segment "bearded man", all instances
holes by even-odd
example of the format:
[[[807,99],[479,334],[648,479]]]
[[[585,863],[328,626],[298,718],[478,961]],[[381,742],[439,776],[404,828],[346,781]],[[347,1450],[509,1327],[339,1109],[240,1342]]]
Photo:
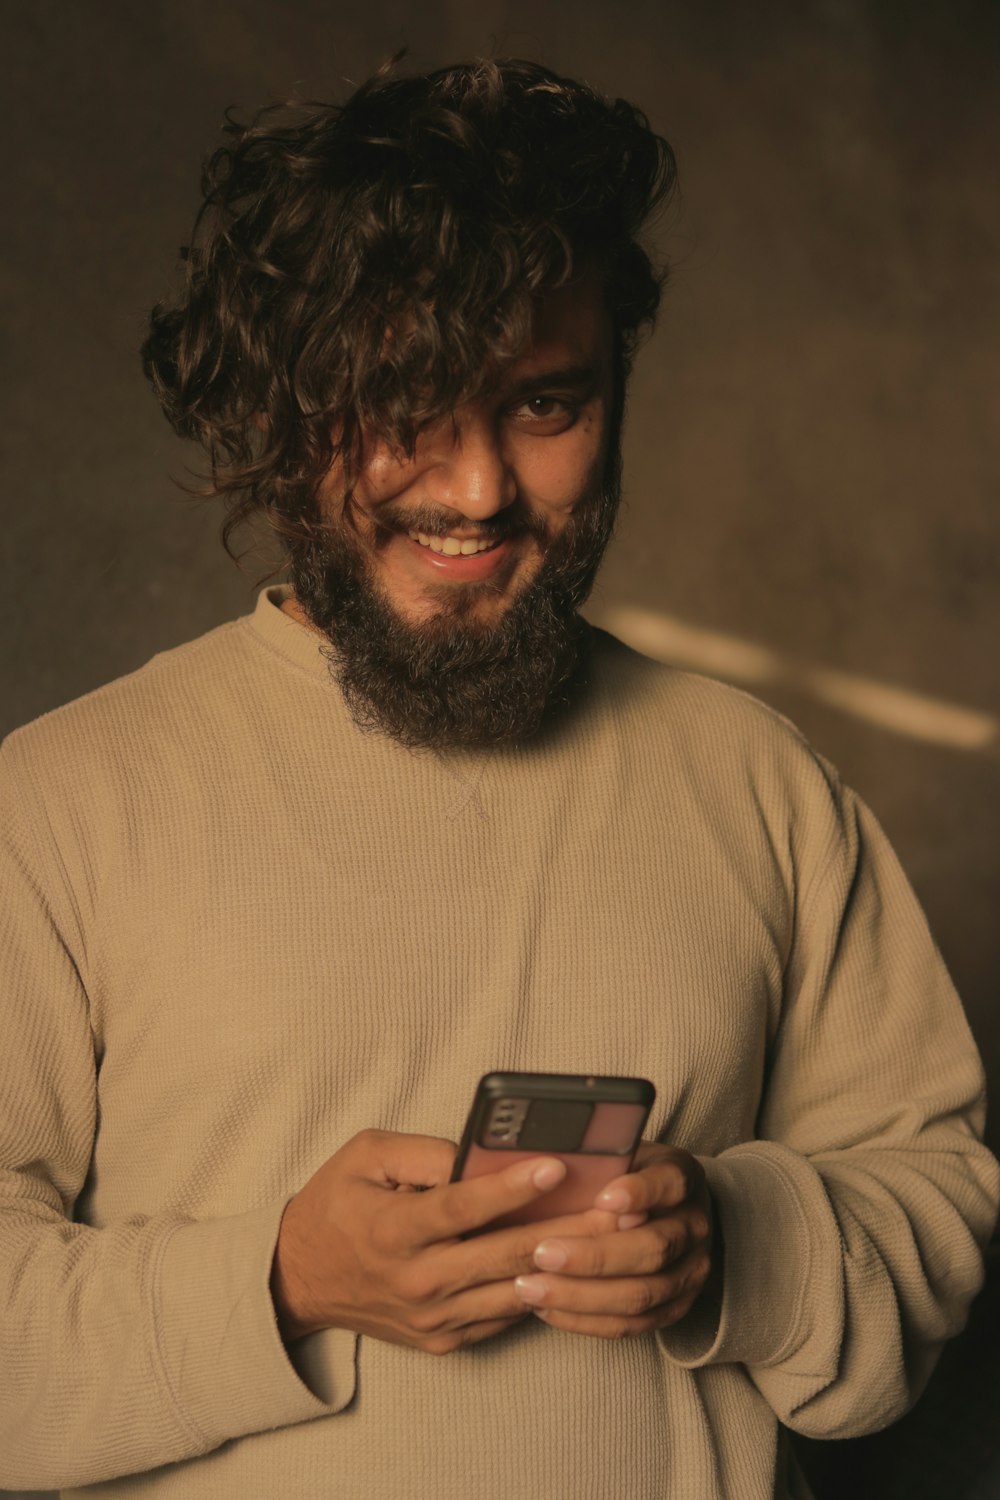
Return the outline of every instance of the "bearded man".
[[[654,320],[662,280],[636,237],[673,184],[673,156],[637,110],[527,62],[479,62],[409,79],[385,68],[341,106],[263,113],[212,158],[180,295],[154,312],[144,363],[172,424],[208,450],[214,492],[229,499],[226,545],[241,522],[260,517],[285,541],[288,581],[262,589],[255,610],[9,737],[2,755],[4,1019],[0,1266],[5,1372],[0,1399],[0,1483],[116,1497],[595,1497],[761,1500],[806,1494],[785,1430],[840,1437],[880,1427],[907,1409],[976,1291],[997,1197],[996,1165],[981,1144],[983,1075],[961,1011],[907,883],[871,814],[787,723],[742,693],[644,660],[579,617],[616,517],[626,381],[639,334]],[[636,1165],[575,1214],[545,1217],[565,1161],[545,1154],[472,1181],[451,1180],[457,1138],[476,1079],[493,1070],[648,1076],[658,1097]]]

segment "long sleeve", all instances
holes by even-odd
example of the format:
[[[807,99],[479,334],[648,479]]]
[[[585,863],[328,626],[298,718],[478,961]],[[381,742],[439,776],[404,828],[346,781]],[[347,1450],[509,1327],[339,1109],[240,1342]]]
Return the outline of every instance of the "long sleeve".
[[[60,876],[58,851],[45,846],[45,833],[0,763],[0,952],[3,956],[0,1079],[0,1343],[4,1353],[4,1376],[0,1384],[0,1486],[42,1488],[84,1484],[201,1454],[233,1436],[293,1423],[340,1408],[353,1394],[353,1339],[342,1338],[329,1380],[331,1405],[319,1399],[298,1378],[284,1351],[271,1312],[267,1281],[284,1199],[233,1217],[198,1222],[180,1212],[137,1215],[97,1228],[73,1221],[74,1205],[88,1177],[99,1120],[99,1057],[88,1017],[87,954],[72,893]]]
[[[790,728],[744,694],[651,664],[597,633],[588,701],[551,741],[493,754],[419,755],[355,729],[316,640],[263,589],[253,616],[217,629],[8,737],[0,764],[0,1484],[133,1500],[216,1500],[223,1494],[464,1500],[503,1485],[510,1496],[697,1494],[699,1500],[772,1500],[788,1493],[778,1416],[807,1432],[851,1432],[889,1420],[920,1384],[939,1341],[962,1324],[994,1209],[995,1166],[978,1142],[982,1082],[974,1046],[914,902],[880,833]],[[658,1090],[649,1134],[697,1152],[711,1179],[728,1252],[721,1322],[623,1342],[577,1337],[532,1320],[444,1359],[344,1330],[325,1330],[282,1349],[267,1286],[282,1205],[346,1140],[367,1127],[456,1138],[476,1079],[494,1068],[646,1075]]]
[[[716,1327],[704,1309],[664,1338],[670,1355],[688,1368],[739,1360],[783,1423],[812,1437],[847,1437],[879,1429],[901,1415],[920,1393],[944,1341],[959,1331],[982,1278],[982,1250],[995,1220],[998,1186],[997,1164],[979,1141],[984,1117],[984,1084],[978,1056],[954,991],[905,876],[871,812],[830,773],[833,824],[828,853],[802,894],[784,984],[782,1016],[771,1051],[756,1139],[705,1161],[725,1244],[725,1294]]]

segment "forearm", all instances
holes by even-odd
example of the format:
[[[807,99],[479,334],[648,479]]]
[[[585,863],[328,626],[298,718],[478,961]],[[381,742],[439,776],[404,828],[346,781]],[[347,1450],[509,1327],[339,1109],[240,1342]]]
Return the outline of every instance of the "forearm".
[[[92,1483],[204,1454],[230,1437],[300,1421],[336,1409],[353,1395],[353,1371],[333,1406],[319,1400],[301,1383],[281,1345],[266,1286],[281,1205],[231,1219],[201,1222],[160,1217],[95,1230],[61,1221],[50,1211],[7,1203],[3,1213],[1,1273],[9,1290],[3,1306],[2,1342],[8,1365],[0,1393],[0,1484],[13,1488],[67,1487]]]
[[[849,1436],[877,1429],[901,1415],[918,1395],[943,1341],[959,1330],[982,1278],[982,1250],[995,1220],[996,1164],[980,1145],[969,1140],[964,1151],[921,1151],[919,1164],[901,1164],[899,1151],[856,1153],[851,1160],[813,1162],[772,1142],[749,1143],[705,1164],[726,1243],[726,1261],[720,1309],[703,1299],[684,1323],[662,1334],[668,1354],[686,1367],[740,1361],[785,1424],[812,1436]]]

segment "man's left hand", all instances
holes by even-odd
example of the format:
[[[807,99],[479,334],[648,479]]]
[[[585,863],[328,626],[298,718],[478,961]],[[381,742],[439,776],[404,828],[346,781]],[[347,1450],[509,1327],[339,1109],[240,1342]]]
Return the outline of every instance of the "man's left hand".
[[[685,1316],[713,1277],[712,1206],[703,1170],[695,1157],[680,1149],[644,1142],[637,1153],[634,1171],[615,1179],[596,1197],[595,1207],[619,1214],[618,1230],[591,1238],[542,1237],[534,1254],[537,1271],[517,1278],[515,1286],[520,1296],[550,1327],[607,1338],[631,1336],[670,1326]]]

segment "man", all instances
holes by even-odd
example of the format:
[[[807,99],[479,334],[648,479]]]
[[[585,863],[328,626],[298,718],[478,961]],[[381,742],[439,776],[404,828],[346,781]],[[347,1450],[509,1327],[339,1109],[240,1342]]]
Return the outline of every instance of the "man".
[[[4,1005],[1,1483],[119,1496],[735,1497],[803,1495],[781,1424],[815,1435],[846,1436],[891,1422],[913,1399],[977,1289],[997,1195],[996,1166],[980,1144],[983,1078],[963,1017],[906,882],[870,814],[785,722],[741,693],[649,663],[579,619],[618,505],[620,432],[630,355],[658,305],[659,281],[635,236],[672,181],[672,157],[638,112],[528,63],[480,63],[407,80],[385,69],[340,108],[261,116],[214,158],[178,304],[154,311],[145,366],[175,427],[204,443],[233,527],[261,515],[287,542],[290,583],[263,590],[254,612],[10,736],[2,753]],[[552,1190],[564,1169],[555,1157],[451,1184],[455,1140],[478,1076],[493,1069],[648,1075],[658,1098],[637,1166],[578,1215],[502,1230],[491,1222]]]

